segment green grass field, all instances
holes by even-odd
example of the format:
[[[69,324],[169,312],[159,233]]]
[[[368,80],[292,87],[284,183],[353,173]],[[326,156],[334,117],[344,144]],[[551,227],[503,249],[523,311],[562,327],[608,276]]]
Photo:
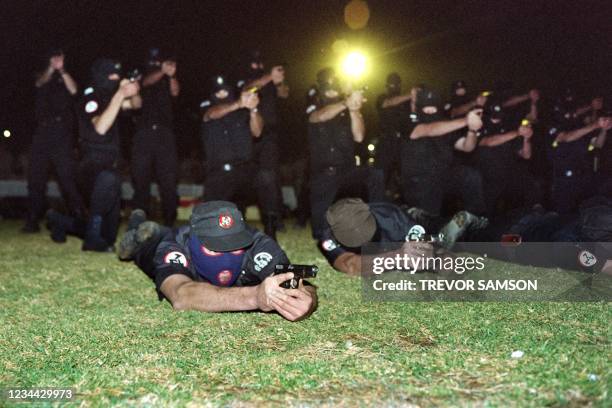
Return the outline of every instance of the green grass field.
[[[316,282],[319,288],[319,310],[308,320],[293,324],[274,314],[174,312],[167,302],[158,302],[152,283],[133,265],[118,262],[113,254],[81,253],[79,240],[72,238],[64,245],[53,244],[45,233],[27,237],[18,232],[19,222],[1,221],[0,234],[0,387],[74,387],[79,395],[71,405],[174,406],[326,405],[355,406],[611,406],[610,304],[529,303],[362,303],[359,280],[346,277],[328,267],[310,240],[309,232],[290,229],[279,238],[294,263],[315,263],[322,267]],[[515,349],[525,352],[521,359],[510,358]],[[8,401],[0,399],[0,406],[11,406]]]

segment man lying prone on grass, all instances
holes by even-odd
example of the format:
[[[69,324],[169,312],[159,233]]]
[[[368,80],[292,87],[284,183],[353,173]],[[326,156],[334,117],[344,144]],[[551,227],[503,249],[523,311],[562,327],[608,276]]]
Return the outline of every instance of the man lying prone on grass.
[[[129,219],[128,230],[119,244],[118,255],[122,261],[132,261],[154,281],[160,300],[167,298],[175,310],[193,310],[213,312],[259,310],[267,312],[274,310],[290,321],[300,320],[308,316],[315,310],[317,303],[316,288],[301,279],[296,289],[284,289],[281,284],[293,278],[293,273],[274,275],[276,265],[289,263],[287,255],[273,239],[245,224],[242,214],[233,203],[222,201],[211,201],[195,206],[188,225],[175,231],[146,220],[143,210],[134,210]]]

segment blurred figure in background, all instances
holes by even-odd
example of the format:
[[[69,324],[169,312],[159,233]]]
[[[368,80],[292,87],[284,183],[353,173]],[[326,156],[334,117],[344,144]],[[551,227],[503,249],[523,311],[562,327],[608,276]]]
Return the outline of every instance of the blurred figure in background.
[[[66,70],[64,65],[65,55],[61,49],[52,49],[45,55],[46,69],[36,78],[36,98],[35,113],[37,125],[33,138],[30,155],[28,181],[29,203],[27,219],[22,231],[26,233],[39,232],[39,221],[42,217],[46,206],[46,190],[50,171],[53,170],[66,201],[67,206],[72,215],[80,217],[84,215],[83,201],[78,191],[75,179],[75,162],[73,154],[74,108],[74,97],[78,91],[77,84],[72,77]]]

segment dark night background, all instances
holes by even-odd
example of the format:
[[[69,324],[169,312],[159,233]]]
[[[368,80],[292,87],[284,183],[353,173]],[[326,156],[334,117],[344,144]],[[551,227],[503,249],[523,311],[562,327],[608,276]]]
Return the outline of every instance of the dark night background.
[[[382,91],[385,76],[391,69],[402,73],[405,88],[420,81],[431,84],[446,95],[451,81],[462,78],[475,88],[485,89],[498,80],[511,80],[519,91],[538,86],[549,96],[559,84],[574,84],[584,92],[611,89],[611,18],[609,2],[553,1],[369,1],[370,19],[366,29],[350,30],[345,23],[343,11],[347,1],[284,1],[276,0],[254,1],[161,1],[14,1],[1,1],[0,69],[2,77],[0,127],[12,129],[14,136],[9,140],[11,152],[21,152],[29,145],[33,114],[34,72],[41,67],[40,55],[49,47],[58,44],[67,52],[66,66],[82,87],[87,80],[89,65],[98,56],[118,57],[126,66],[143,65],[147,48],[156,45],[173,48],[179,59],[178,75],[182,83],[179,114],[184,129],[197,129],[197,105],[206,94],[207,78],[219,72],[234,72],[242,50],[257,46],[269,62],[287,62],[293,110],[300,119],[307,87],[313,83],[316,70],[335,61],[331,46],[335,39],[345,39],[353,46],[367,50],[373,70],[366,81],[370,86],[370,113],[376,95]],[[179,135],[183,152],[200,148],[196,135],[187,130]]]

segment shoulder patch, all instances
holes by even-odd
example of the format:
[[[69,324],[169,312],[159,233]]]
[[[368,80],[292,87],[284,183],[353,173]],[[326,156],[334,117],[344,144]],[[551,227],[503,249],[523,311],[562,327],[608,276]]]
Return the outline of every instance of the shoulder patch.
[[[91,100],[85,104],[85,109],[86,113],[91,113],[95,112],[98,108],[98,104],[96,101],[92,100]]]
[[[587,250],[583,250],[579,252],[578,259],[580,264],[584,267],[591,267],[597,263],[597,259],[595,255]]]
[[[238,88],[241,88],[245,83],[245,81],[243,80],[239,80],[236,85],[237,85]]]
[[[408,241],[415,241],[420,239],[426,232],[425,228],[421,225],[415,224],[409,230],[407,235],[406,236],[405,240]]]
[[[336,242],[335,241],[331,239],[328,239],[324,241],[321,243],[323,249],[328,252],[335,250],[338,246]]]
[[[315,111],[316,109],[316,105],[312,104],[313,105],[309,105],[306,110],[306,114],[309,114]]]
[[[311,88],[308,92],[308,96],[309,96],[313,97],[312,96],[316,95],[317,91],[317,89],[315,88]]]
[[[210,106],[211,104],[212,103],[208,100],[205,100],[200,103],[200,108],[204,108]]]
[[[452,106],[450,103],[446,103],[448,104],[445,104],[444,109],[445,110],[450,110]]]
[[[85,95],[89,95],[93,93],[94,92],[94,88],[92,87],[89,87],[85,88],[85,89],[83,93]]]
[[[179,264],[185,267],[188,267],[188,262],[186,256],[181,252],[176,251],[172,251],[165,255],[164,259],[164,263],[169,264]]]
[[[255,255],[253,259],[255,264],[254,268],[257,272],[261,272],[272,260],[273,258],[271,254],[267,252],[260,252]]]

